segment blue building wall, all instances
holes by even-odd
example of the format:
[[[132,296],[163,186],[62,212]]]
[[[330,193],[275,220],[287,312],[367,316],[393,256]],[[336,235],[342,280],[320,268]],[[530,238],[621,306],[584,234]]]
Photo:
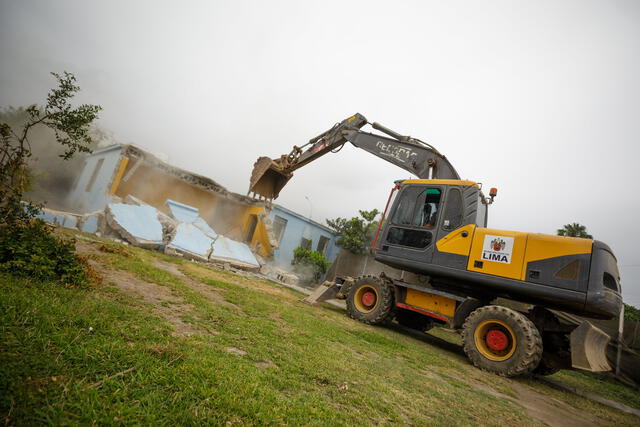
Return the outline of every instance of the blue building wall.
[[[275,250],[272,263],[276,266],[285,269],[290,269],[293,258],[293,251],[300,246],[303,238],[311,240],[311,249],[316,250],[321,236],[327,237],[328,241],[324,253],[325,258],[332,263],[336,259],[339,249],[336,245],[336,237],[329,228],[278,205],[274,205],[269,215],[272,223],[275,223],[276,216],[286,219],[287,223],[280,241],[279,249]]]
[[[87,213],[99,210],[103,210],[111,200],[109,193],[110,186],[113,178],[120,163],[122,147],[119,145],[114,145],[93,152],[92,154],[86,157],[83,170],[75,186],[71,192],[68,199],[69,205],[73,207],[74,211],[78,213]],[[91,187],[90,191],[86,191],[89,182],[101,158],[103,160],[102,164]]]

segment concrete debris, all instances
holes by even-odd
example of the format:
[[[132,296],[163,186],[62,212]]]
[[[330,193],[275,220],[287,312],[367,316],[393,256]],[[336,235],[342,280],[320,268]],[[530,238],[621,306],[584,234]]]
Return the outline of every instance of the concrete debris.
[[[300,280],[298,276],[282,269],[265,264],[261,266],[259,273],[263,275],[270,279],[284,284],[298,286]]]
[[[45,209],[37,216],[52,224],[63,226],[106,237],[123,243],[147,248],[164,250],[165,253],[181,256],[196,261],[210,263],[230,271],[251,271],[284,284],[297,285],[298,281],[297,276],[276,268],[267,267],[264,260],[253,253],[248,245],[217,234],[199,215],[198,209],[172,200],[166,202],[172,216],[166,215],[155,208],[134,197],[128,196],[121,202],[108,204],[104,212],[98,211],[83,216]]]
[[[232,240],[216,233],[200,216],[197,208],[168,199],[166,203],[169,208],[174,219],[181,222],[172,241],[168,244],[168,248],[180,251],[186,255],[195,256],[202,260],[216,262],[227,262],[243,268],[256,269],[260,267],[259,262],[246,244]]]
[[[254,255],[246,244],[232,240],[223,236],[219,236],[213,243],[212,252],[209,258],[210,260],[222,262],[226,261],[232,264],[248,268],[259,269],[260,265]]]
[[[153,207],[148,205],[136,206],[138,205],[120,204],[109,204],[106,209],[106,221],[108,225],[130,243],[136,246],[151,248],[157,248],[163,245],[163,228],[158,218],[159,212]]]
[[[65,227],[70,228],[77,228],[81,222],[82,216],[54,210],[45,208],[40,211],[36,217],[41,219],[48,223]]]
[[[171,212],[171,216],[176,220],[188,224],[192,224],[214,239],[217,237],[217,233],[199,216],[199,211],[197,208],[171,200],[167,200],[166,203]]]
[[[201,261],[208,261],[211,254],[214,239],[209,236],[199,228],[190,223],[179,223],[175,231],[175,235],[168,244],[167,247],[169,253],[173,250],[179,252],[188,257],[197,259]]]
[[[105,225],[105,216],[103,211],[99,211],[83,215],[81,224],[78,227],[79,230],[83,232],[94,234],[100,233],[100,234],[104,233]]]

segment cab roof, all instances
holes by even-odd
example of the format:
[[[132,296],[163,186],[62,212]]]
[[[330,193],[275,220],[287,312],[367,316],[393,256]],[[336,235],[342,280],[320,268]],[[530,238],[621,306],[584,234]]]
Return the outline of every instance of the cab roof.
[[[402,185],[409,184],[414,184],[448,185],[472,186],[479,187],[478,183],[471,181],[466,180],[444,179],[409,179],[402,181]]]

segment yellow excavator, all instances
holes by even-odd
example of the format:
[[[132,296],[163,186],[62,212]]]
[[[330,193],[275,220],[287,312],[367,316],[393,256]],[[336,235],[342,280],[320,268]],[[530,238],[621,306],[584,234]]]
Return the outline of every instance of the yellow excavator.
[[[377,123],[370,125],[387,136],[361,130],[368,122],[360,113],[346,119],[287,154],[275,159],[261,157],[255,163],[249,190],[254,196],[270,200],[275,199],[297,169],[330,152],[337,152],[347,142],[413,173],[418,178],[399,181],[394,184],[372,247],[375,261],[413,274],[419,280],[393,279],[383,273],[377,276],[340,277],[319,287],[311,297],[313,303],[333,298],[346,299],[347,312],[353,318],[369,324],[381,324],[395,319],[402,325],[424,331],[436,324],[446,325],[461,332],[464,351],[475,367],[504,376],[513,376],[531,373],[550,374],[560,369],[577,368],[596,372],[611,370],[605,351],[610,338],[587,320],[576,323],[564,321],[559,312],[572,313],[586,318],[609,319],[619,315],[622,304],[620,281],[616,258],[608,245],[596,240],[487,228],[488,208],[498,192],[492,188],[487,198],[478,183],[461,179],[449,161],[432,146],[415,138],[399,134]]]

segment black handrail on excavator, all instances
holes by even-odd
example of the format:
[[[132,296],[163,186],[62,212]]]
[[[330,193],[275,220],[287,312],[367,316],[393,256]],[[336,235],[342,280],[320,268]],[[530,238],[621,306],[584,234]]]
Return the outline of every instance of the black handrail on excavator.
[[[432,146],[418,139],[401,135],[377,123],[370,123],[373,128],[386,134],[392,138],[361,131],[362,127],[369,123],[363,115],[358,113],[335,125],[330,129],[315,137],[301,147],[294,146],[291,152],[274,159],[267,157],[260,157],[255,163],[251,178],[249,192],[269,200],[277,198],[280,191],[293,175],[294,171],[328,153],[338,151],[347,142],[402,168],[422,179],[460,179],[458,173],[447,159]]]

